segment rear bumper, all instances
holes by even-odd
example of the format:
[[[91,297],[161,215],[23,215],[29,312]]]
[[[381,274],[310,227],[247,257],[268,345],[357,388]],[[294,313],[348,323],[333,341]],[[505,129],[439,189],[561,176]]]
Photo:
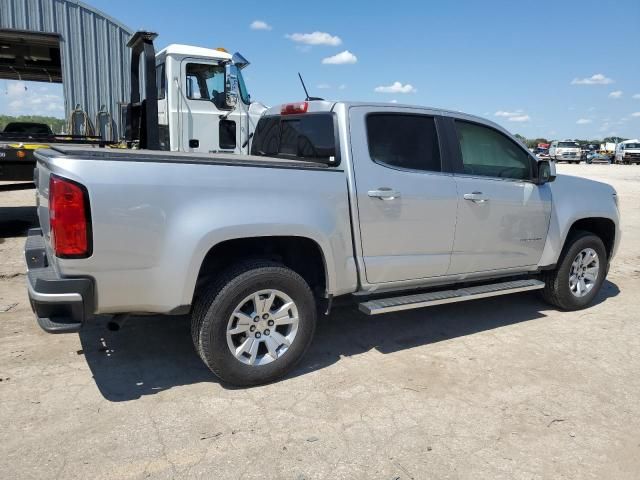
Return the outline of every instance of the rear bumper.
[[[30,229],[25,246],[25,258],[28,270],[27,275],[27,286],[30,303],[41,328],[49,333],[68,333],[77,332],[92,314],[95,306],[94,283],[91,278],[63,278],[48,260],[43,236],[41,229]]]

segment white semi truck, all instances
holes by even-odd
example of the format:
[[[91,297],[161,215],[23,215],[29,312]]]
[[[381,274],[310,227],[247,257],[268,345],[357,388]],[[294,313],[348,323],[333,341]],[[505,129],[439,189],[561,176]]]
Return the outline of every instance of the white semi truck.
[[[148,32],[136,32],[128,44],[132,48],[131,77],[131,100],[125,107],[125,137],[128,148],[204,153],[249,153],[250,142],[258,120],[267,107],[252,101],[243,79],[242,70],[250,63],[238,53],[232,55],[224,49],[211,49],[187,45],[171,44],[156,54],[153,44],[156,34]],[[32,181],[35,164],[34,150],[41,148],[78,144],[96,147],[122,146],[119,141],[108,141],[98,137],[79,135],[55,135],[49,131],[36,128],[37,124],[23,124],[20,130],[9,130],[0,133],[0,181]],[[0,186],[0,190],[33,188],[33,182]],[[141,82],[145,93],[141,95]]]
[[[143,149],[206,153],[248,153],[252,135],[258,120],[267,108],[263,105],[252,101],[241,72],[249,63],[240,53],[231,54],[222,48],[212,49],[186,45],[171,44],[156,54],[153,44],[156,34],[149,32],[137,32],[129,42],[132,52],[131,75],[131,101],[127,106],[125,135],[130,144]],[[140,61],[144,54],[143,68],[145,72],[143,101],[140,92]]]
[[[161,148],[165,150],[191,152],[214,153],[221,152],[248,153],[250,137],[259,118],[266,109],[261,103],[252,102],[242,75],[242,69],[249,64],[240,54],[231,55],[225,49],[211,49],[186,45],[171,44],[156,54],[156,76],[158,100],[158,124]]]

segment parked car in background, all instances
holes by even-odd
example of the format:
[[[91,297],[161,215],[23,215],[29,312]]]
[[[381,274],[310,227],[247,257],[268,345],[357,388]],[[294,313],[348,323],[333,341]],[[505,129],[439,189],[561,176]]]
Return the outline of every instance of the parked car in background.
[[[633,140],[628,140],[620,143],[616,146],[615,155],[614,159],[616,164],[640,164],[640,140],[635,139]]]
[[[549,158],[549,152],[548,147],[541,147],[539,146],[534,149],[534,153],[540,158]]]
[[[614,159],[617,144],[613,142],[607,142],[602,144],[601,143],[599,152],[605,155],[606,155],[612,159]]]
[[[609,164],[611,163],[611,159],[609,156],[602,154],[598,152],[589,152],[586,156],[586,163],[590,164],[595,163],[605,163]]]
[[[32,135],[39,136],[49,136],[54,134],[48,124],[31,122],[11,122],[6,125],[3,131],[6,134],[20,135],[28,138]]]
[[[581,146],[575,141],[566,140],[564,141],[554,141],[550,144],[549,153],[550,158],[556,162],[565,161],[571,163],[580,163],[581,159]]]

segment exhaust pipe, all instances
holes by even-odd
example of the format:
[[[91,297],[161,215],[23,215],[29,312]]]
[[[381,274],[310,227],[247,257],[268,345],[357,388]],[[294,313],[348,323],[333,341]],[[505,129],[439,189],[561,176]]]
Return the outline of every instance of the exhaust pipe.
[[[114,332],[119,331],[124,325],[131,315],[126,314],[118,314],[113,316],[111,320],[108,322],[107,327],[108,330]]]

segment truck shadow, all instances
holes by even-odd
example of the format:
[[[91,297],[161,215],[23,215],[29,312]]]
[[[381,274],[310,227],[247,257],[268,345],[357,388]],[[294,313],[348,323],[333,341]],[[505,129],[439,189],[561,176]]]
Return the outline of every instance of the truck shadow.
[[[38,227],[37,211],[35,206],[20,206],[18,207],[0,207],[0,239],[15,237],[22,237],[27,235],[27,231],[31,228]]]
[[[386,354],[542,318],[550,307],[542,302],[533,293],[528,293],[441,306],[424,309],[370,317],[360,313],[354,306],[335,308],[330,317],[320,318],[314,342],[301,363],[287,378],[291,378],[330,366],[345,356],[357,355],[373,349]],[[84,354],[97,386],[104,398],[114,402],[135,400],[145,395],[151,395],[174,387],[205,382],[219,383],[215,376],[206,368],[192,346],[189,317],[152,316],[131,318],[118,332],[108,331],[107,324],[111,317],[105,316],[97,319],[81,331],[80,338]],[[619,288],[607,280],[596,300],[597,305],[619,294]],[[232,388],[221,383],[224,388]]]

